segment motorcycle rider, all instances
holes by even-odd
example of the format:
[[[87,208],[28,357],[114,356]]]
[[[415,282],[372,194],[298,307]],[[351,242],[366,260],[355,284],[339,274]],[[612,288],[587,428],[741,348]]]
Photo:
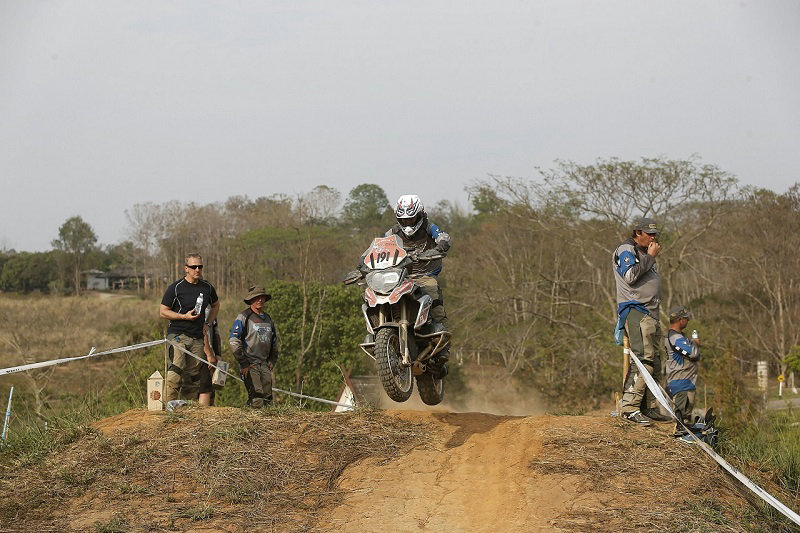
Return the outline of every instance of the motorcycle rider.
[[[437,278],[442,269],[442,258],[436,256],[445,255],[451,246],[450,236],[429,220],[425,212],[423,203],[417,195],[403,195],[398,199],[395,209],[396,223],[386,232],[385,236],[398,235],[402,242],[403,248],[410,254],[412,261],[410,273],[422,290],[431,297],[433,301],[430,313],[436,331],[447,330],[447,318],[443,302],[443,296]],[[442,378],[448,373],[447,362],[449,358],[449,345],[443,348],[431,361],[431,365],[437,378]]]

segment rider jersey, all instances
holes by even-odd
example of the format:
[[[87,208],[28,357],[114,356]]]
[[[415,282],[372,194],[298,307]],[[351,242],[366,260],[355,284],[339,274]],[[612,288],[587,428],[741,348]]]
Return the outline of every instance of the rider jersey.
[[[444,253],[450,248],[450,238],[448,234],[438,228],[438,226],[430,222],[425,214],[425,223],[410,237],[404,233],[399,223],[395,224],[391,229],[386,232],[385,236],[398,235],[402,242],[403,247],[406,251],[418,254],[435,248]],[[442,271],[442,259],[437,259],[430,261],[414,261],[411,266],[410,276],[415,277],[426,275],[431,276],[437,276]]]
[[[661,285],[655,258],[646,253],[642,253],[642,248],[636,244],[633,238],[629,238],[618,246],[614,253],[613,260],[614,275],[616,283],[617,295],[617,303],[635,302],[644,305],[653,317],[658,317],[660,298],[660,289]]]
[[[260,315],[247,308],[238,314],[233,325],[229,340],[232,352],[241,366],[248,366],[255,363],[276,363],[279,353],[279,341],[273,320],[267,313]]]
[[[700,357],[699,347],[688,339],[678,331],[670,329],[665,337],[665,345],[667,353],[666,365],[668,392],[673,396],[678,392],[695,390],[698,371],[698,361]]]

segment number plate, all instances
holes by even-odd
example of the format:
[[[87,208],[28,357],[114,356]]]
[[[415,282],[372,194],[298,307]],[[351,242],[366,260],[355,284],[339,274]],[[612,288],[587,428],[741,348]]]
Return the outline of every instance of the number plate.
[[[366,253],[364,264],[372,270],[379,270],[394,267],[406,257],[407,253],[400,243],[396,234],[389,237],[376,238]]]

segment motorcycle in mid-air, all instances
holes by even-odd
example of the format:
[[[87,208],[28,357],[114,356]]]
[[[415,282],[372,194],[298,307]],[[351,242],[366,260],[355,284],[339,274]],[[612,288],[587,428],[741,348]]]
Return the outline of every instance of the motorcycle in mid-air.
[[[430,405],[440,404],[444,397],[444,379],[431,359],[450,343],[451,334],[431,319],[429,315],[433,301],[421,288],[410,275],[412,260],[434,260],[444,256],[441,252],[428,250],[419,258],[404,249],[397,234],[375,239],[365,253],[358,270],[351,271],[343,281],[347,284],[358,283],[365,287],[363,298],[362,311],[368,332],[365,341],[358,346],[375,360],[381,383],[389,398],[397,402],[405,402],[411,395],[415,378],[419,395],[424,403]]]

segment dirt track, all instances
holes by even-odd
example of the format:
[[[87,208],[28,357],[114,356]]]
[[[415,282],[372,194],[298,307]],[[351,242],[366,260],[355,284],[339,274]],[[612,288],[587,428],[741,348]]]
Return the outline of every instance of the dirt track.
[[[368,461],[348,468],[340,479],[340,486],[347,491],[344,502],[320,520],[321,525],[330,522],[330,530],[377,531],[544,531],[565,530],[600,531],[683,529],[680,519],[699,526],[704,520],[691,509],[699,500],[723,502],[741,500],[729,489],[721,474],[692,449],[667,437],[668,424],[661,429],[630,427],[605,417],[507,417],[474,413],[395,412],[394,416],[416,420],[431,420],[441,431],[440,439],[384,466]],[[675,477],[684,476],[691,481],[676,491]],[[648,513],[642,513],[644,500]]]
[[[541,454],[542,442],[540,431],[551,420],[547,418],[511,418],[472,413],[440,414],[401,412],[395,416],[428,419],[441,427],[443,434],[440,440],[430,447],[413,451],[407,456],[383,466],[367,462],[351,467],[342,476],[340,486],[348,491],[343,504],[331,511],[330,520],[334,526],[357,523],[355,530],[370,531],[390,530],[397,531],[528,531],[553,528],[550,521],[562,514],[577,496],[576,488],[567,475],[547,480],[533,474],[529,468],[530,463]]]
[[[484,414],[407,411],[371,412],[340,415],[322,413],[268,414],[229,408],[191,409],[177,419],[137,409],[93,424],[95,429],[32,469],[18,469],[4,477],[0,497],[0,530],[121,530],[242,531],[595,531],[768,531],[776,528],[758,523],[764,518],[750,507],[715,466],[693,448],[669,438],[669,425],[652,428],[635,427],[607,416],[555,416],[513,417]],[[259,460],[252,466],[265,474],[262,482],[247,488],[250,478],[235,477],[247,463],[245,456]],[[210,479],[208,471],[227,472],[234,486],[220,478]],[[23,485],[27,492],[13,490]]]

